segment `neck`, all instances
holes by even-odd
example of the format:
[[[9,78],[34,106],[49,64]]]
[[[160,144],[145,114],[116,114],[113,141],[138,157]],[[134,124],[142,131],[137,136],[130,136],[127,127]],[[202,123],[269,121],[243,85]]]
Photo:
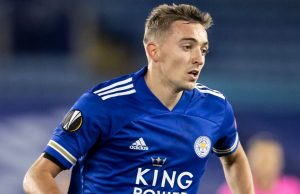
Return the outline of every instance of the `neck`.
[[[161,103],[171,111],[173,109],[180,99],[182,95],[183,91],[181,90],[179,91],[169,83],[166,82],[163,77],[153,71],[152,69],[148,68],[148,70],[145,76],[145,81],[147,85],[153,94],[159,99]]]

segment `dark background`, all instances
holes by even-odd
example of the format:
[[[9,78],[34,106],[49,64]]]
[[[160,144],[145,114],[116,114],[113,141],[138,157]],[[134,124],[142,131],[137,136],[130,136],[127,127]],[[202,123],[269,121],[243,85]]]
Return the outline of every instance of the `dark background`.
[[[125,73],[130,73],[147,64],[142,43],[144,22],[150,10],[155,6],[162,3],[190,3],[211,14],[214,20],[214,26],[209,30],[210,52],[207,57],[206,65],[198,81],[212,88],[222,91],[233,105],[238,123],[240,138],[246,149],[248,139],[261,131],[270,132],[280,140],[284,146],[286,163],[284,173],[300,177],[300,157],[299,152],[300,122],[300,52],[300,0],[225,0],[195,1],[101,0],[65,0],[0,0],[0,7],[0,164],[0,193],[22,193],[22,179],[27,169],[43,150],[49,139],[53,130],[70,107],[81,94],[97,83]],[[218,185],[225,180],[217,157],[212,156],[201,185],[201,192],[207,194],[214,194]],[[63,178],[57,181],[63,182]]]

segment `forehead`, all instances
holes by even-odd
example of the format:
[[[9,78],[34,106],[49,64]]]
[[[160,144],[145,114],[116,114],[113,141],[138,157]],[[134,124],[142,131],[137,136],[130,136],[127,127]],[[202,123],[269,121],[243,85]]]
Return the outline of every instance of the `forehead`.
[[[208,42],[207,33],[204,27],[199,23],[190,22],[181,20],[180,20],[172,23],[169,30],[168,37],[173,39],[177,39],[179,40],[185,38],[192,38],[198,41],[199,42]]]

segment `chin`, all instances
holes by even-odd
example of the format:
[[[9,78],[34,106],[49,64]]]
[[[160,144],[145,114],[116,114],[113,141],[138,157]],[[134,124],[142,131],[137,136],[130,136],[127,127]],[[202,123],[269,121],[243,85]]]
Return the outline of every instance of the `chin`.
[[[195,88],[196,84],[195,82],[191,83],[187,83],[184,87],[184,90],[191,90]]]

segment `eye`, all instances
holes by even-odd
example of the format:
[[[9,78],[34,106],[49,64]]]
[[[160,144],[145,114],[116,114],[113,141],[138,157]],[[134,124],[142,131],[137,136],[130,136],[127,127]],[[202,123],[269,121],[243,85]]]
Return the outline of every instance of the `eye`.
[[[209,53],[208,48],[203,48],[202,47],[201,52],[203,56],[207,55],[208,51]]]
[[[182,46],[183,50],[188,51],[192,49],[192,46],[190,45],[184,45]]]

